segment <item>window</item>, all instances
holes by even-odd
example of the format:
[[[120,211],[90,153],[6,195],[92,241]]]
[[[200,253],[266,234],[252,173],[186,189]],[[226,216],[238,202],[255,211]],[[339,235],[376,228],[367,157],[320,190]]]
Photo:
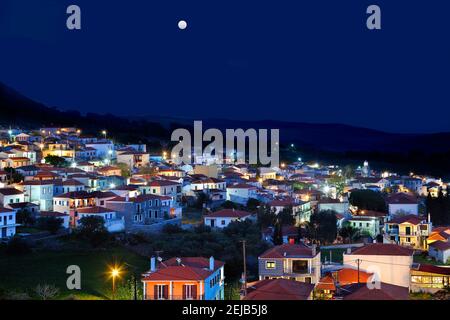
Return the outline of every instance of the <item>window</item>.
[[[221,220],[221,225],[225,225],[226,223],[226,221],[225,220]]]
[[[295,260],[293,261],[292,262],[292,272],[297,273],[308,273],[308,261],[306,260]]]
[[[366,223],[366,227],[369,227],[369,223]]]
[[[168,299],[168,286],[166,285],[155,285],[154,288],[154,297],[157,301],[158,300]]]
[[[183,299],[191,300],[196,299],[197,295],[197,286],[195,285],[183,285]]]
[[[266,269],[275,269],[276,265],[276,262],[274,261],[266,261]]]

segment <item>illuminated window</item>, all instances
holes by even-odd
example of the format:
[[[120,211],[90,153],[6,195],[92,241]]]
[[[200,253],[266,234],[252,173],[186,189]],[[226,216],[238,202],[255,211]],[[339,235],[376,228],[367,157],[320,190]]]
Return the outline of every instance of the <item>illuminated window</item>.
[[[266,261],[266,269],[275,269],[276,265],[275,261]]]

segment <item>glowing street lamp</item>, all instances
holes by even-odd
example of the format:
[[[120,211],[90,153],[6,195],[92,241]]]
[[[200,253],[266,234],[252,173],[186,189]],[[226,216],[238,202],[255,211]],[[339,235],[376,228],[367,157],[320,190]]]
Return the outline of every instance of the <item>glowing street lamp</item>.
[[[105,130],[103,130],[102,133],[103,134],[105,139],[107,138],[107,131]]]
[[[112,280],[112,288],[113,300],[115,300],[116,282],[116,278],[120,278],[121,272],[121,267],[116,265],[110,267],[109,275]]]

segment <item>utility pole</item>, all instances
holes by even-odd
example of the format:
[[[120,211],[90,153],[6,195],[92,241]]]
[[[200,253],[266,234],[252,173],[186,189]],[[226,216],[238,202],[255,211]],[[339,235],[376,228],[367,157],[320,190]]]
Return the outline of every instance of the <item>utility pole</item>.
[[[356,260],[357,264],[357,282],[359,285],[360,281],[360,266],[361,260],[359,259]]]
[[[247,278],[246,261],[246,240],[242,240],[243,250],[243,270],[244,268],[243,275],[243,283],[244,289],[243,287],[244,297],[247,295]]]

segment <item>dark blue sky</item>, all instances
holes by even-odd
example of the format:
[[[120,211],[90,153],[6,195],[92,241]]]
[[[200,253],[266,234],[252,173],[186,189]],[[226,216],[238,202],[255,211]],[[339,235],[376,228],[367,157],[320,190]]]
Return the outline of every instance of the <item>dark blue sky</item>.
[[[89,0],[0,0],[0,81],[36,100],[59,108],[122,114],[156,114],[197,118],[218,117],[237,119],[275,119],[295,121],[343,123],[397,132],[425,132],[450,131],[450,39],[450,2],[442,0],[407,1],[325,0],[296,1],[292,0],[129,0],[125,1]],[[382,31],[366,30],[366,9],[369,4],[379,4],[382,10]],[[82,31],[66,30],[66,6],[76,4],[82,8]],[[177,23],[181,18],[188,22],[187,30],[178,30]]]

